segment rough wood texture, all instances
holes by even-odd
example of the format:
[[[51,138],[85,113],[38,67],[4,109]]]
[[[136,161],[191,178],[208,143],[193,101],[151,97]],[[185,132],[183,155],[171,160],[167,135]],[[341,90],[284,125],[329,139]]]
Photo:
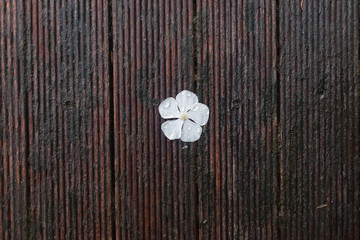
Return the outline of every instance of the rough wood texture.
[[[359,162],[360,128],[359,2],[355,0],[342,1],[242,0],[84,0],[0,0],[0,239],[356,239],[360,238]],[[210,118],[199,141],[193,144],[167,140],[160,128],[163,121],[158,113],[158,104],[167,97],[174,96],[183,89],[192,90],[210,109]]]
[[[112,236],[112,195],[113,189],[111,177],[112,169],[111,143],[110,90],[109,43],[108,33],[109,5],[103,1],[8,1],[0,0],[1,60],[1,169],[0,173],[1,195],[0,239],[40,239],[49,238],[66,239],[83,238],[89,239],[108,238]]]
[[[281,175],[281,198],[282,238],[289,239],[295,236],[302,239],[359,239],[359,145],[360,132],[359,123],[359,6],[357,1],[307,1],[297,2],[280,0],[280,9],[279,13],[280,33],[279,77],[280,83]]]

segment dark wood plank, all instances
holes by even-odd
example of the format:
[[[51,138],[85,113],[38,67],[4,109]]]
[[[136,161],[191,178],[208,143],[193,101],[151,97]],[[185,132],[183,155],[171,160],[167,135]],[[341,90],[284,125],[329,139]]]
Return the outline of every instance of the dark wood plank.
[[[325,1],[314,2],[306,1],[297,2],[280,0],[280,54],[279,58],[281,95],[280,126],[282,130],[281,153],[283,165],[281,170],[283,182],[283,233],[284,238],[312,239],[316,238],[339,239],[353,239],[359,237],[358,225],[359,205],[358,191],[359,187],[358,164],[359,118],[358,91],[359,77],[356,73],[359,67],[358,58],[358,38],[359,34],[358,23],[358,1],[341,2]]]
[[[25,13],[24,5],[19,1],[0,1],[0,78],[1,85],[0,96],[1,100],[0,111],[0,154],[1,158],[0,165],[0,202],[1,206],[0,215],[0,239],[17,239],[24,238],[27,220],[27,163],[26,159],[27,151],[27,136],[26,119],[25,115],[27,102],[26,95],[26,77],[28,73],[27,69],[29,66],[27,63],[28,46],[24,39],[19,38],[26,30],[29,26],[23,19],[29,16]]]
[[[194,173],[192,151],[193,145],[186,145],[179,142],[169,142],[161,132],[160,127],[162,122],[157,109],[159,103],[167,97],[174,96],[183,89],[192,89],[193,63],[192,26],[194,10],[192,1],[149,1],[145,2],[133,1],[112,1],[113,15],[114,57],[114,105],[115,113],[114,117],[115,135],[115,209],[117,209],[116,224],[116,236],[122,239],[137,238],[144,239],[168,239],[192,239],[196,234],[195,199]]]
[[[211,230],[210,239],[254,238],[261,239],[277,237],[276,216],[277,212],[276,199],[278,186],[276,178],[277,145],[276,147],[277,132],[276,59],[276,4],[265,1],[232,1],[228,2],[210,1],[206,4],[202,1],[197,1],[198,6],[202,6],[202,11],[197,13],[200,24],[199,28],[196,32],[203,35],[198,42],[201,53],[197,56],[198,66],[198,91],[205,93],[209,89],[208,102],[211,110],[209,156],[203,155],[200,159],[210,166],[209,176],[214,178],[215,182],[210,181],[210,191],[213,196],[201,196],[209,201],[210,208],[201,210],[213,217],[206,221]],[[200,168],[204,175],[200,177],[206,178],[204,169]],[[202,233],[206,236],[206,227]],[[205,222],[201,218],[200,223]],[[271,25],[267,23],[274,21]]]
[[[112,211],[112,181],[111,148],[112,144],[110,120],[110,105],[112,97],[110,93],[110,69],[108,24],[109,16],[107,3],[102,1],[16,1],[0,1],[1,47],[1,138],[0,142],[1,152],[1,220],[0,239],[22,239],[65,238],[94,239],[100,237],[108,239],[113,238]]]

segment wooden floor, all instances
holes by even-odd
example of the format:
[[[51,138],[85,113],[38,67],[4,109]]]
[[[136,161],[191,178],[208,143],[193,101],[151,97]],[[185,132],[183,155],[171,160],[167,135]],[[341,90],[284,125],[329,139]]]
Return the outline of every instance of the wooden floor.
[[[360,103],[359,0],[353,0],[95,0],[0,0],[0,240],[23,239],[303,239],[360,239]],[[167,97],[173,97],[183,89],[193,91],[210,109],[210,119],[200,139],[194,143],[168,140],[161,131],[163,121],[158,112],[158,104]]]

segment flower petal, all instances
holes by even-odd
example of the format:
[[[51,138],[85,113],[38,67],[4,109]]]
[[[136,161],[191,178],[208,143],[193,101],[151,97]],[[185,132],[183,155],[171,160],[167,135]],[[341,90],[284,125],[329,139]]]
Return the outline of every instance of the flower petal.
[[[193,93],[189,91],[185,90],[181,91],[176,97],[176,101],[179,108],[181,112],[187,112],[194,104],[198,103],[198,97]]]
[[[209,109],[206,105],[201,103],[198,103],[194,105],[187,114],[188,119],[189,118],[200,125],[201,126],[205,125],[208,121],[209,117]]]
[[[173,98],[172,97],[165,99],[159,106],[159,112],[162,118],[166,119],[175,118],[179,118],[180,114],[180,112],[179,112],[176,100]]]
[[[200,125],[191,121],[192,120],[185,120],[183,126],[181,136],[181,140],[185,142],[193,142],[199,139],[201,135],[202,131],[202,129]]]
[[[181,132],[183,124],[183,120],[179,119],[175,120],[171,120],[164,122],[161,126],[161,128],[166,137],[171,140],[178,139],[181,137]]]

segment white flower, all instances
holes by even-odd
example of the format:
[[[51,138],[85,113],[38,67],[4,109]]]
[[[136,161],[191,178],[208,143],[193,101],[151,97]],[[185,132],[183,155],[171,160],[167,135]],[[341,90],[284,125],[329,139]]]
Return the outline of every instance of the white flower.
[[[209,108],[205,105],[201,103],[198,103],[198,97],[193,93],[189,91],[185,90],[176,95],[176,100],[171,97],[164,100],[159,106],[159,112],[163,119],[176,119],[167,121],[162,124],[161,128],[166,137],[171,140],[177,139],[181,138],[182,141],[187,142],[193,142],[199,139],[201,135],[202,131],[201,126],[205,125],[208,121],[209,117]]]

